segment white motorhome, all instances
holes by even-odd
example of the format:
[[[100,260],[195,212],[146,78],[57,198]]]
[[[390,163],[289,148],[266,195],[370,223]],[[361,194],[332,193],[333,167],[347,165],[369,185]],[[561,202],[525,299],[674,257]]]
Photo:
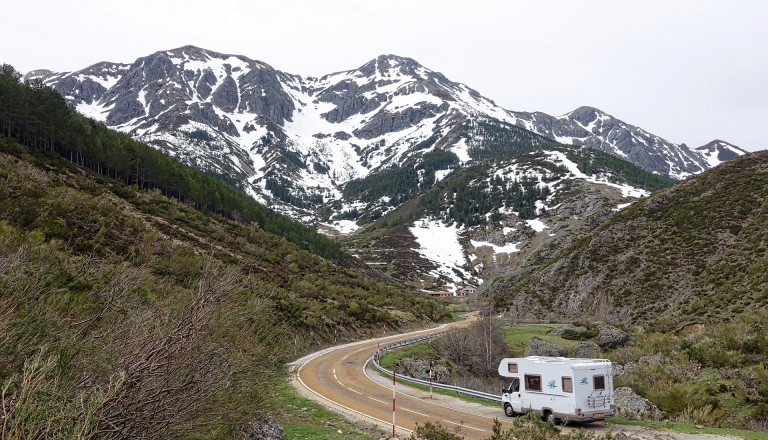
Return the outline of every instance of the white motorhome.
[[[502,390],[502,405],[507,416],[511,417],[521,413],[534,412],[546,420],[556,423],[571,421],[592,422],[615,414],[615,405],[613,392],[612,367],[609,360],[534,356],[522,358],[505,358],[500,363],[498,371],[501,376],[512,378],[509,388]]]

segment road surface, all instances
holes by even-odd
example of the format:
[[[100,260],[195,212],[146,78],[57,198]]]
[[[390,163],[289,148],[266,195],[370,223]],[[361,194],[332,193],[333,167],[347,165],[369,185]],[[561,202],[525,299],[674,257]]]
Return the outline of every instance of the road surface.
[[[295,373],[293,377],[294,384],[302,394],[350,418],[375,424],[392,433],[392,380],[383,377],[370,366],[370,359],[379,346],[406,339],[468,325],[472,321],[461,321],[427,330],[340,346],[310,355],[293,363]],[[397,436],[402,438],[410,435],[417,423],[424,425],[425,421],[438,422],[450,429],[461,427],[460,433],[468,440],[480,440],[490,436],[494,418],[498,418],[508,427],[501,407],[492,407],[469,403],[453,397],[437,394],[431,400],[428,392],[396,384],[396,408],[395,421]]]

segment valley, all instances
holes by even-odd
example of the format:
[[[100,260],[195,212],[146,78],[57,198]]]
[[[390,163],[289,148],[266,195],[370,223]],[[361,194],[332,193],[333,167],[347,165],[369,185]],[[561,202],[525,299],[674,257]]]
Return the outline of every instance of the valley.
[[[612,209],[744,153],[744,151],[720,139],[698,148],[675,144],[592,107],[581,107],[557,118],[540,112],[521,112],[504,109],[466,85],[457,83],[409,58],[383,54],[357,68],[318,77],[294,75],[240,55],[227,55],[190,45],[141,57],[132,63],[101,63],[73,72],[32,71],[23,79],[50,86],[61,93],[70,107],[232,185],[275,210],[349,243],[348,249],[372,266],[379,266],[419,289],[456,291],[465,285],[476,286],[508,271],[527,273],[530,260],[548,255],[537,248],[567,245],[572,239]],[[497,186],[501,178],[507,192],[545,191],[549,194],[527,195],[531,203],[500,206],[498,202],[459,206],[469,192],[446,199],[445,185],[465,185],[482,194],[484,185]],[[449,256],[435,258],[435,251],[421,245],[412,232],[429,221],[435,227],[427,229],[453,243]],[[619,195],[601,187],[606,196],[589,195],[586,206],[580,191],[594,193],[599,184],[630,185]],[[562,151],[566,144],[589,148],[583,152],[573,148],[566,158],[551,152],[534,160],[535,150]],[[368,240],[368,229],[397,224],[392,233],[382,231],[380,239]],[[630,172],[646,171],[645,177],[627,183],[628,165],[638,167]],[[589,169],[581,156],[606,152]],[[577,190],[575,180],[588,182]],[[669,179],[659,186],[658,178]]]
[[[140,57],[131,64],[100,63],[75,72],[32,71],[22,75],[6,64],[0,73],[0,348],[3,436],[34,432],[40,438],[74,436],[76,431],[99,437],[240,438],[261,415],[283,412],[279,388],[287,362],[327,346],[449,322],[458,310],[482,309],[508,323],[572,324],[585,336],[597,325],[615,325],[634,339],[630,345],[605,353],[627,364],[648,356],[664,357],[662,365],[643,366],[623,381],[674,418],[701,416],[702,424],[762,430],[767,416],[764,410],[766,281],[766,152],[749,153],[718,139],[698,148],[673,143],[589,106],[558,116],[504,109],[472,89],[403,56],[382,55],[355,69],[312,78],[286,73],[260,61],[188,46]],[[427,291],[450,299],[429,298]]]

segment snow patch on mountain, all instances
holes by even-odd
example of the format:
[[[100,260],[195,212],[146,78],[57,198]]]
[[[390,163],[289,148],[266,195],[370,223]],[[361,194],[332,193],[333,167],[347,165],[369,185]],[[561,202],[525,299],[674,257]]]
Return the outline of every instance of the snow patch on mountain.
[[[530,219],[525,221],[525,224],[532,229],[538,233],[543,231],[549,227],[541,220],[539,219]]]
[[[331,223],[320,223],[323,225],[334,229],[339,233],[343,235],[347,235],[352,233],[359,229],[359,227],[355,221],[351,220],[338,220]]]
[[[462,231],[455,223],[449,226],[445,225],[441,220],[424,219],[416,221],[409,230],[420,247],[413,250],[434,263],[438,267],[429,273],[437,278],[444,277],[449,280],[448,291],[455,292],[458,284],[462,284],[470,280],[477,282],[465,268],[467,263],[463,247],[459,241],[459,236]]]
[[[554,163],[565,166],[573,177],[574,178],[586,180],[590,182],[614,187],[620,189],[624,197],[636,197],[634,198],[646,197],[651,194],[648,191],[628,185],[619,184],[609,181],[607,176],[600,176],[594,175],[590,176],[582,172],[578,169],[578,165],[568,159],[564,153],[559,151],[548,151],[547,154],[553,159]]]
[[[489,242],[484,242],[480,241],[470,240],[470,242],[474,248],[489,247],[493,250],[494,254],[505,253],[514,253],[520,251],[519,246],[523,243],[508,243],[502,246],[499,246]],[[472,257],[477,258],[473,254]]]

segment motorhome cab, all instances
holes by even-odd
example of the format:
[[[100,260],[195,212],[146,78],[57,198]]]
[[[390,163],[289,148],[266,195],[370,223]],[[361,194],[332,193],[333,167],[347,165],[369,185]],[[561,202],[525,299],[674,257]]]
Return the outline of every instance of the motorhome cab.
[[[501,361],[499,367],[499,374],[504,377],[513,378],[508,388],[502,390],[502,405],[507,416],[511,417],[517,414],[533,411],[544,419],[557,423],[565,421],[596,421],[614,415],[615,411],[611,362],[605,359],[590,359],[532,356],[524,358],[506,358]]]

